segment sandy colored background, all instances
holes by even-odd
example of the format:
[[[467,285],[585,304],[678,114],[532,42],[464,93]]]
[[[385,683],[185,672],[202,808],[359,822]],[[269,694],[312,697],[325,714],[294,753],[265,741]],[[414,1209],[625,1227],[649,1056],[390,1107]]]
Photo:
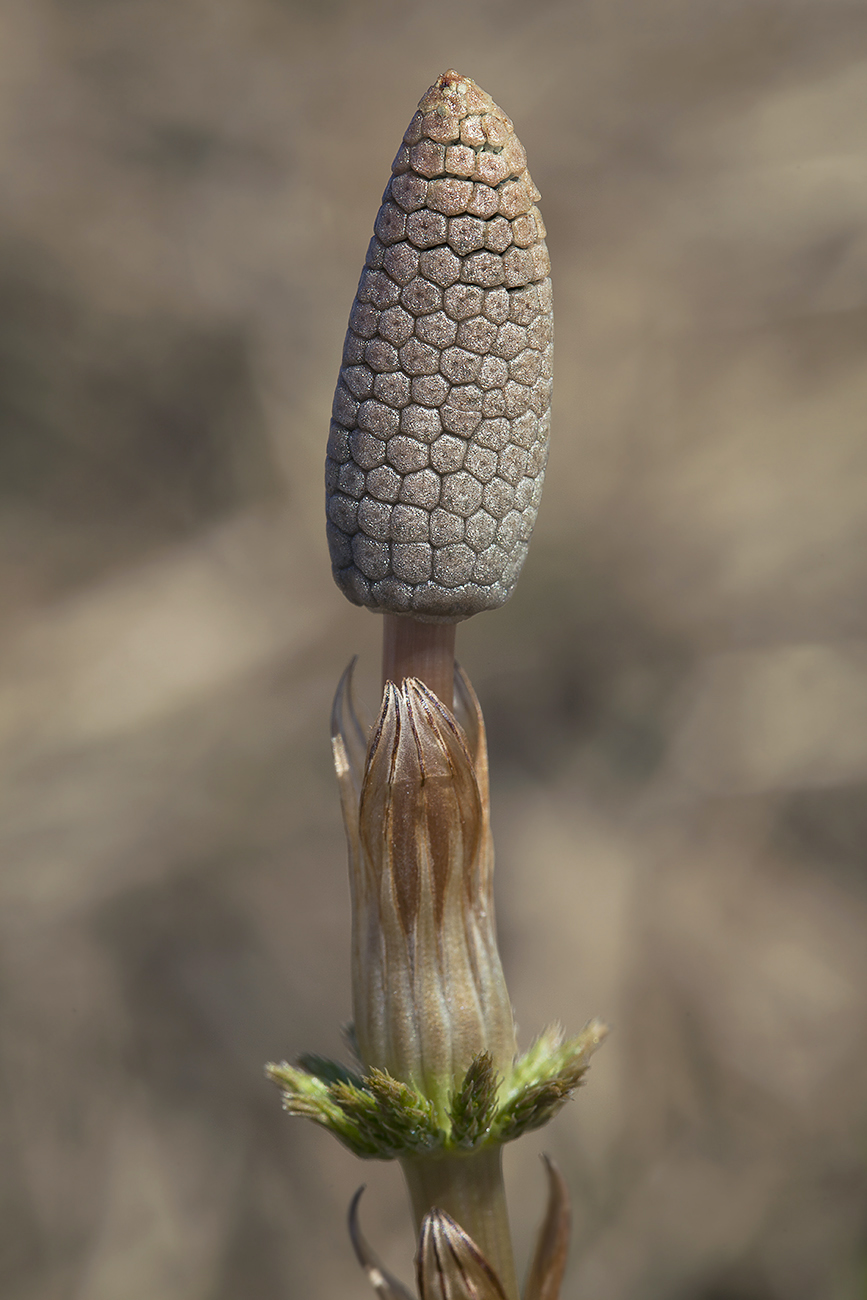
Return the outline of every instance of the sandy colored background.
[[[448,66],[473,76],[513,117],[542,195],[554,272],[557,331],[554,445],[536,539],[513,603],[463,628],[458,649],[485,706],[492,749],[501,944],[524,1044],[550,1018],[576,1028],[597,1013],[615,1026],[584,1091],[549,1131],[514,1148],[508,1164],[518,1249],[524,1259],[544,1196],[539,1150],[554,1152],[574,1189],[577,1228],[565,1297],[586,1300],[856,1300],[867,1292],[867,8],[856,0],[558,0],[416,3],[411,0],[6,0],[0,20],[0,722],[2,873],[0,880],[0,1292],[6,1300],[355,1300],[368,1294],[344,1235],[344,1208],[362,1180],[366,1232],[407,1280],[413,1247],[398,1172],[356,1162],[325,1134],[283,1116],[261,1063],[305,1049],[337,1054],[349,1009],[346,863],[326,731],[331,694],[350,653],[361,652],[369,697],[375,695],[377,620],[345,603],[330,580],[321,516],[323,444],[346,318],[390,161],[420,94]]]

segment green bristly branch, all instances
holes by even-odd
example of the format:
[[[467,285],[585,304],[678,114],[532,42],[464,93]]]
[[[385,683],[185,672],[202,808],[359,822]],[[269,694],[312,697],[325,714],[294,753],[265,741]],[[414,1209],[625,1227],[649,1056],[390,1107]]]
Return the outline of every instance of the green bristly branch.
[[[362,1075],[333,1060],[313,1055],[301,1056],[298,1066],[269,1064],[265,1073],[281,1088],[286,1112],[307,1117],[327,1128],[358,1157],[388,1160],[425,1154],[470,1152],[511,1141],[551,1120],[583,1081],[591,1056],[606,1034],[605,1026],[594,1020],[578,1036],[566,1040],[557,1025],[545,1029],[526,1054],[518,1059],[506,1080],[498,1080],[488,1053],[481,1053],[472,1061],[459,1088],[452,1094],[447,1127],[439,1126],[433,1104],[416,1089],[377,1069]]]

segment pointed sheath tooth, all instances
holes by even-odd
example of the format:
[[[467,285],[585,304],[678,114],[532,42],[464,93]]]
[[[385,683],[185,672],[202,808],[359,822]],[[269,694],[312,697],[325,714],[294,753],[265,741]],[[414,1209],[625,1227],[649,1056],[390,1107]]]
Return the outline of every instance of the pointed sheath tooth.
[[[571,1212],[568,1188],[558,1168],[549,1157],[543,1155],[549,1184],[549,1193],[545,1217],[540,1229],[522,1300],[559,1300],[561,1286],[567,1260],[571,1225]]]
[[[471,79],[449,70],[424,95],[396,156],[352,310],[333,408],[326,469],[328,534],[334,579],[353,603],[429,621],[456,621],[506,602],[518,578],[536,517],[547,455],[550,414],[552,341],[551,281],[537,192],[510,120]]]
[[[496,1274],[470,1236],[445,1212],[434,1208],[425,1217],[422,1223],[417,1261],[418,1288],[421,1300],[506,1300],[505,1292]]]
[[[358,1221],[358,1205],[365,1189],[363,1185],[353,1197],[348,1214],[348,1223],[350,1238],[357,1258],[377,1294],[384,1300],[415,1300],[410,1292],[384,1268],[362,1234]]]
[[[331,732],[335,763],[341,785],[347,783],[347,794],[353,795],[356,803],[359,797],[366,759],[367,743],[370,728],[358,714],[353,687],[354,672],[357,661],[357,655],[352,660],[340,680],[333,704],[331,719]]]

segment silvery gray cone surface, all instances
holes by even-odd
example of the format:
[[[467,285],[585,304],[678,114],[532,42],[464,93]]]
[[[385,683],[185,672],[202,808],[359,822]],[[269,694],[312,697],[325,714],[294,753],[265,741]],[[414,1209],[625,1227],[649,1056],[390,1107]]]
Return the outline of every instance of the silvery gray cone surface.
[[[394,161],[351,312],[333,410],[326,466],[327,530],[335,580],[351,601],[382,612],[407,613],[425,621],[456,621],[506,602],[521,570],[536,517],[547,455],[552,371],[552,301],[545,233],[524,151],[508,118],[474,82],[450,70],[423,96]]]

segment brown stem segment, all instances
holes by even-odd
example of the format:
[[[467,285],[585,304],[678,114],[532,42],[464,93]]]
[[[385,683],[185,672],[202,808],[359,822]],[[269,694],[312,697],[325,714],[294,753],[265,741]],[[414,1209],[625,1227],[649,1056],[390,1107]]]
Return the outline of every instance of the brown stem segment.
[[[406,678],[413,677],[425,683],[451,711],[454,705],[454,656],[456,623],[425,623],[407,615],[385,614],[383,630],[383,684],[390,681],[398,685]]]

